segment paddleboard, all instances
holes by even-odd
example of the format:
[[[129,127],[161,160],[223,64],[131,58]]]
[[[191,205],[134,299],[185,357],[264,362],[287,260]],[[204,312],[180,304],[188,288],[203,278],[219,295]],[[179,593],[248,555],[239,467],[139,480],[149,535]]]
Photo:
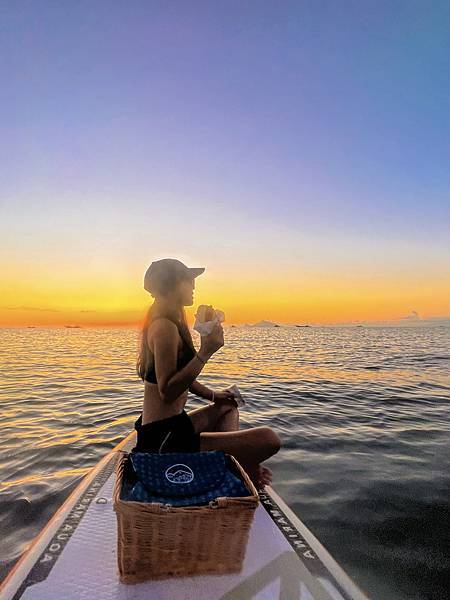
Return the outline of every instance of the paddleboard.
[[[57,511],[12,569],[0,586],[0,600],[78,600],[82,598],[100,600],[138,600],[142,599],[163,600],[241,600],[351,600],[369,600],[270,485],[259,493],[260,503],[255,512],[242,571],[236,574],[178,577],[130,585],[120,583],[118,578],[116,548],[117,523],[112,500],[115,477],[114,469],[120,450],[129,451],[135,444],[134,430],[94,466]]]

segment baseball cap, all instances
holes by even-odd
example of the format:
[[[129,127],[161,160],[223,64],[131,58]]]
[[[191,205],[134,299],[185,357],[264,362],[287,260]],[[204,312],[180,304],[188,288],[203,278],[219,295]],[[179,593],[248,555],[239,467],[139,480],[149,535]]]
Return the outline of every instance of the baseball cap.
[[[153,292],[161,288],[161,284],[163,285],[169,281],[175,282],[183,278],[196,277],[205,271],[205,267],[188,267],[178,259],[167,258],[151,262],[144,276],[144,288],[146,291]]]

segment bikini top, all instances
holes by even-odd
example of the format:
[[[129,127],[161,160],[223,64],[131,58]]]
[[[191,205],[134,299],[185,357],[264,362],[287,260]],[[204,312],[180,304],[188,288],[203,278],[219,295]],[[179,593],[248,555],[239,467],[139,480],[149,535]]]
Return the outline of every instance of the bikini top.
[[[170,320],[176,324],[180,335],[183,341],[183,346],[177,357],[177,371],[178,371],[191,361],[194,357],[196,353],[188,344],[184,338],[180,330],[179,324],[171,319]],[[153,359],[149,365],[145,373],[144,379],[149,382],[153,383],[157,383],[155,368]],[[155,317],[154,321],[158,318],[164,318],[162,317]]]

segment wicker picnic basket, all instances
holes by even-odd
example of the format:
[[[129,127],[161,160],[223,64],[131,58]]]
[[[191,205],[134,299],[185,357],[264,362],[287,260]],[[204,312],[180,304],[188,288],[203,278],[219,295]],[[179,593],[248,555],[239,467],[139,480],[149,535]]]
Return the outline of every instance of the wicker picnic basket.
[[[121,583],[137,583],[152,579],[160,579],[205,574],[223,574],[240,572],[243,566],[250,530],[255,511],[259,503],[259,495],[252,481],[233,455],[226,454],[229,467],[244,483],[251,495],[242,497],[220,497],[206,505],[177,507],[159,503],[127,501],[120,498],[125,471],[129,466],[128,452],[120,452],[116,468],[116,480],[113,495],[114,508],[117,518],[117,551],[119,575]]]

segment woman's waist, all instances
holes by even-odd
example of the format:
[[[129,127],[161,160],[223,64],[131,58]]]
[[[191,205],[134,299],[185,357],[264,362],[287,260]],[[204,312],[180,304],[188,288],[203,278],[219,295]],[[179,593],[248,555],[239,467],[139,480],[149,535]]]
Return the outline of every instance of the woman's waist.
[[[150,396],[144,398],[142,417],[143,424],[150,424],[150,423],[173,418],[179,415],[183,412],[187,399],[187,390],[174,401],[170,403],[170,406],[164,404],[158,395],[158,397]]]

